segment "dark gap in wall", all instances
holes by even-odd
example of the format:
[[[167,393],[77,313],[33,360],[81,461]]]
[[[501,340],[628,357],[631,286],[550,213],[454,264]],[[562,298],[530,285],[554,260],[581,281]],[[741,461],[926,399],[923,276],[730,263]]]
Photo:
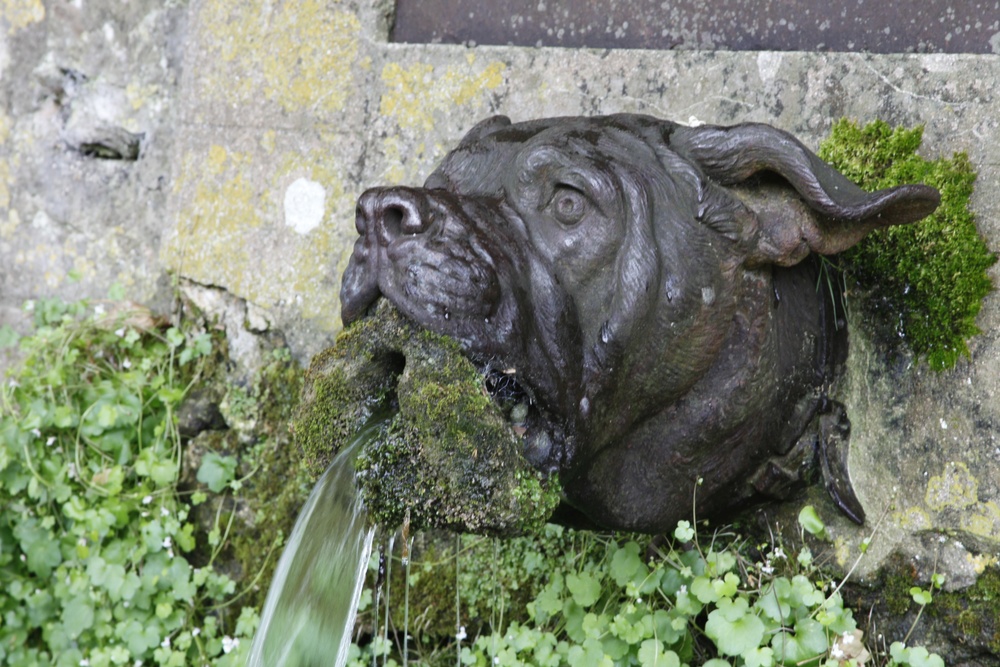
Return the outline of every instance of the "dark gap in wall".
[[[895,53],[1000,53],[1000,0],[793,0],[546,0],[397,0],[395,22],[389,38],[395,42],[607,48],[812,51]]]

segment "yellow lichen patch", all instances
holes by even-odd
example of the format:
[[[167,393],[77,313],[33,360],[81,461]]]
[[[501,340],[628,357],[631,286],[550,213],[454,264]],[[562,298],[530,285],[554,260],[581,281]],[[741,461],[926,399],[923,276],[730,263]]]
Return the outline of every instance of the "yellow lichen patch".
[[[228,156],[225,147],[213,143],[209,148],[207,164],[208,169],[208,173],[214,176],[219,174],[224,167]]]
[[[993,500],[985,503],[979,503],[961,517],[962,529],[977,535],[993,538],[1000,534],[1000,508]]]
[[[987,568],[997,564],[997,558],[993,556],[985,554],[978,554],[974,555],[970,553],[966,553],[966,560],[972,565],[974,572],[978,575],[982,574]]]
[[[5,210],[9,208],[11,199],[10,187],[13,183],[11,170],[8,162],[5,158],[0,158],[0,210]]]
[[[269,154],[274,151],[275,147],[276,132],[273,130],[267,130],[262,135],[259,142],[261,147]]]
[[[377,183],[385,185],[410,184],[421,181],[442,158],[446,152],[445,148],[440,144],[436,143],[428,150],[427,145],[422,142],[412,145],[407,145],[405,152],[403,148],[404,144],[397,135],[389,135],[382,140],[382,154],[384,158],[385,166],[380,174],[374,179]]]
[[[7,140],[9,138],[11,126],[11,121],[8,115],[4,111],[3,109],[0,109],[0,145],[4,144]]]
[[[835,559],[838,565],[842,567],[848,566],[849,562],[856,558],[856,554],[852,549],[850,543],[844,539],[839,537],[834,540],[834,549]]]
[[[7,213],[6,220],[0,217],[0,239],[8,239],[12,238],[15,231],[20,223],[20,218],[16,209],[12,209]]]
[[[468,105],[485,98],[484,92],[496,89],[504,82],[505,65],[500,62],[493,62],[484,67],[477,67],[471,56],[466,66],[451,65],[439,74],[432,65],[424,63],[414,63],[404,67],[398,63],[389,63],[383,68],[381,77],[384,87],[380,103],[380,110],[383,115],[391,117],[403,128],[428,131],[433,127],[435,113],[440,113],[456,106]]]
[[[925,498],[926,503],[932,510],[939,511],[946,509],[963,509],[977,502],[978,482],[963,462],[948,462],[942,474],[931,478],[928,483]]]
[[[129,104],[133,110],[138,110],[142,108],[159,94],[161,88],[157,85],[141,85],[133,83],[126,87],[125,93]]]
[[[8,25],[8,33],[13,33],[30,25],[42,21],[45,17],[45,8],[41,0],[0,0],[0,20]]]
[[[253,275],[244,241],[250,229],[261,226],[262,220],[256,193],[244,174],[232,167],[235,162],[220,145],[212,145],[204,155],[187,154],[184,159],[182,172],[177,182],[180,188],[189,183],[193,183],[191,199],[179,215],[177,233],[164,245],[163,256],[166,263],[180,272],[201,281],[225,286],[240,295],[245,295],[244,289],[252,280],[247,274]]]
[[[893,523],[905,530],[912,532],[931,529],[932,524],[931,520],[927,513],[918,507],[910,507],[903,510],[893,513]]]
[[[174,235],[164,244],[163,263],[186,277],[220,286],[266,309],[293,304],[304,318],[313,319],[316,327],[333,332],[339,321],[339,304],[334,265],[339,254],[353,242],[353,228],[349,214],[354,202],[345,194],[337,164],[320,148],[306,152],[275,146],[276,137],[271,137],[268,148],[258,144],[259,154],[241,154],[216,144],[189,152],[183,160],[178,193],[183,202]],[[304,180],[321,186],[326,201],[321,222],[305,231],[287,223],[285,198],[290,186]],[[338,140],[336,136],[322,137],[318,145],[328,145]]]
[[[203,29],[209,34],[202,41],[210,51],[216,51],[219,59],[202,81],[207,93],[213,96],[222,94],[232,102],[251,102],[260,94],[289,112],[317,108],[332,112],[343,109],[354,88],[353,71],[358,52],[360,22],[354,14],[331,8],[329,3],[317,0],[285,1],[253,0],[249,2],[226,1],[205,3],[201,13]]]

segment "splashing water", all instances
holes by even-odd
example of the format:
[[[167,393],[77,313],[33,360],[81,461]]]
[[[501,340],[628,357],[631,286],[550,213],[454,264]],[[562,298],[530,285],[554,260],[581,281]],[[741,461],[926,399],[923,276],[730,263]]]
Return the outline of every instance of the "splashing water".
[[[254,638],[246,667],[342,667],[346,662],[357,607],[371,550],[374,528],[367,527],[366,514],[355,484],[354,459],[364,445],[377,433],[384,420],[373,418],[335,458],[317,483],[301,512],[275,571],[261,617],[261,624]]]

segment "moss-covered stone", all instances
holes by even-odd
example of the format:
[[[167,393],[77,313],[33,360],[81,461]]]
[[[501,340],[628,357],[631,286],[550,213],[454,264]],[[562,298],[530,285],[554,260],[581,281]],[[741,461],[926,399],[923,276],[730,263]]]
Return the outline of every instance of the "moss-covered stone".
[[[949,628],[952,636],[959,644],[976,647],[989,652],[995,660],[1000,654],[1000,570],[994,567],[986,570],[970,588],[952,592],[936,593],[932,604],[928,606],[927,614],[941,623],[942,628]]]
[[[873,579],[866,584],[850,582],[843,589],[845,600],[854,610],[856,618],[869,618],[868,633],[876,632],[886,637],[900,638],[907,636],[909,645],[926,646],[943,654],[949,664],[995,664],[1000,654],[1000,571],[995,567],[987,568],[971,586],[950,591],[934,590],[931,601],[922,611],[910,592],[913,587],[928,589],[929,585],[921,579],[913,561],[897,553],[887,560]]]
[[[290,534],[295,520],[315,481],[303,467],[291,440],[288,425],[298,401],[304,373],[284,349],[274,352],[271,361],[260,370],[249,389],[241,393],[246,411],[253,412],[253,436],[250,442],[241,442],[233,430],[225,432],[228,445],[223,451],[240,454],[239,477],[245,477],[241,491],[230,500],[209,495],[208,509],[217,509],[218,502],[224,504],[217,520],[223,529],[229,522],[228,512],[237,511],[235,526],[229,530],[228,545],[216,561],[233,563],[247,591],[244,604],[261,607],[285,537]]]
[[[907,183],[923,183],[940,189],[942,202],[935,214],[917,224],[893,227],[872,233],[866,239],[842,256],[842,268],[857,281],[862,293],[854,302],[876,315],[887,341],[904,340],[914,353],[925,356],[930,366],[938,370],[952,367],[961,355],[968,355],[967,339],[980,332],[975,322],[983,298],[993,287],[986,271],[997,259],[976,230],[974,217],[968,206],[976,174],[966,154],[958,152],[949,159],[926,160],[915,153],[921,144],[923,128],[891,128],[884,121],[875,121],[863,127],[845,119],[835,124],[830,137],[820,146],[819,155],[863,188],[874,190]]]
[[[521,443],[503,413],[487,393],[480,375],[453,340],[416,328],[383,299],[374,315],[355,324],[341,335],[333,347],[317,357],[308,372],[301,405],[294,425],[295,435],[310,474],[318,476],[342,444],[384,404],[399,410],[382,428],[380,434],[365,446],[357,461],[359,484],[372,521],[387,526],[401,525],[407,518],[413,528],[442,528],[494,535],[513,535],[538,530],[561,499],[557,482],[536,472],[521,455]]]

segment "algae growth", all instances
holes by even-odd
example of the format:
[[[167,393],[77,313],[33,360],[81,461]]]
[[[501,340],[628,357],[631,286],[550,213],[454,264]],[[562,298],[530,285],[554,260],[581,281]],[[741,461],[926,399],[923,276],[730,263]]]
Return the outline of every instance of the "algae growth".
[[[916,224],[892,227],[874,232],[841,256],[843,270],[857,281],[862,293],[857,301],[880,322],[888,340],[903,340],[916,355],[925,356],[931,368],[938,370],[953,367],[961,355],[969,356],[966,340],[980,332],[975,322],[984,297],[994,288],[986,271],[997,259],[980,236],[968,204],[976,174],[966,154],[960,153],[930,161],[915,154],[922,142],[923,128],[892,128],[884,121],[875,121],[863,127],[844,118],[833,126],[831,136],[820,146],[819,155],[867,191],[908,183],[925,183],[941,191],[941,205],[932,216]]]
[[[512,535],[535,531],[543,525],[560,500],[559,483],[533,469],[521,455],[521,443],[500,407],[491,398],[476,367],[464,357],[456,341],[421,329],[406,320],[384,299],[372,316],[360,321],[341,334],[332,348],[317,356],[309,370],[293,431],[311,475],[318,476],[342,444],[367,421],[386,407],[399,408],[356,461],[360,489],[372,521],[386,527],[407,523],[414,528],[444,528],[491,535]]]

